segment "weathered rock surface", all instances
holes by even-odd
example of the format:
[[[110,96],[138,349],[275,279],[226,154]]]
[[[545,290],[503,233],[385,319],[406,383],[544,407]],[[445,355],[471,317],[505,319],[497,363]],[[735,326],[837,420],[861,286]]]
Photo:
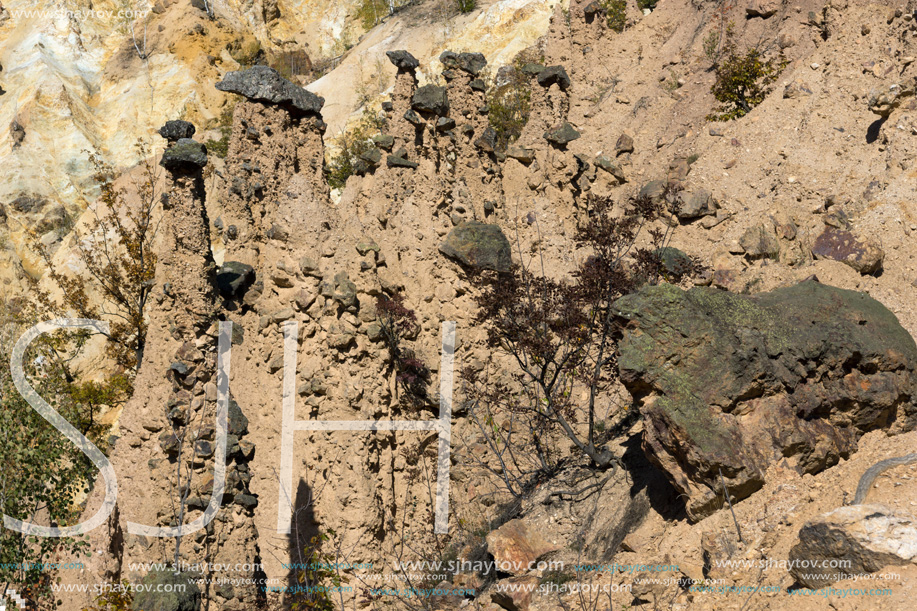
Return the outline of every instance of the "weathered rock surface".
[[[627,326],[619,346],[622,381],[635,398],[645,421],[644,450],[687,498],[688,515],[694,520],[710,514],[723,504],[719,481],[720,472],[731,494],[740,501],[762,487],[768,465],[786,456],[800,473],[816,473],[856,451],[858,438],[867,431],[881,429],[897,432],[913,429],[917,412],[917,345],[891,312],[867,295],[810,281],[750,297],[700,286],[685,292],[671,285],[650,286],[619,300],[614,306]]]
[[[202,144],[188,138],[182,138],[164,152],[161,159],[160,164],[167,169],[171,171],[188,170],[193,170],[202,168],[206,166],[208,160],[206,147]]]
[[[789,558],[793,565],[791,573],[801,585],[814,589],[820,588],[853,575],[873,573],[886,566],[908,564],[917,558],[917,519],[911,514],[881,505],[854,505],[838,508],[806,523],[799,532],[800,542],[791,549]],[[832,564],[843,565],[843,569],[831,569],[823,568]],[[839,564],[831,561],[844,561]]]
[[[179,120],[173,120],[165,123],[158,131],[159,135],[170,142],[176,142],[181,139],[192,138],[196,131],[195,126],[190,122]]]
[[[859,239],[849,231],[831,227],[827,227],[816,239],[812,249],[812,254],[818,258],[825,258],[843,262],[862,274],[873,274],[881,270],[884,257],[884,252],[876,245],[870,242]]]
[[[477,221],[468,221],[454,228],[439,247],[440,252],[449,257],[458,261],[464,265],[475,268],[505,272],[509,271],[512,265],[510,244],[500,228],[495,225],[481,223]]]
[[[447,113],[449,108],[449,104],[447,92],[445,87],[433,85],[426,85],[417,89],[412,99],[412,108],[420,111],[432,113],[438,115],[443,115]]]
[[[246,70],[230,72],[215,86],[219,90],[239,94],[251,100],[273,104],[288,106],[303,112],[316,114],[320,112],[324,103],[324,99],[296,85],[285,79],[275,70],[267,66],[258,65]]]
[[[488,551],[495,559],[498,571],[515,575],[521,575],[535,567],[530,565],[549,552],[554,551],[557,547],[547,542],[544,538],[521,519],[516,519],[510,521],[487,535],[486,539]]]

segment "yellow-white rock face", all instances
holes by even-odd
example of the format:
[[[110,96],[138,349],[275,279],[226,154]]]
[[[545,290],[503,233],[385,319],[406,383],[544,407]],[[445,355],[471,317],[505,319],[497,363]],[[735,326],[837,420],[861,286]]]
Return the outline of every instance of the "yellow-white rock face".
[[[153,132],[167,120],[183,118],[196,123],[199,135],[215,122],[228,98],[212,86],[226,71],[238,69],[238,51],[255,45],[273,54],[292,49],[304,50],[312,60],[344,55],[336,68],[307,87],[326,98],[325,115],[332,138],[365,101],[384,92],[392,83],[395,70],[384,55],[386,50],[407,49],[421,61],[421,79],[442,69],[436,59],[443,50],[483,52],[492,67],[505,63],[545,32],[557,0],[518,0],[482,1],[478,10],[463,15],[449,2],[426,2],[395,13],[360,38],[363,28],[360,8],[366,0],[207,0],[215,19],[186,0],[3,0],[0,12],[0,168],[0,282],[14,288],[20,260],[30,274],[41,273],[25,249],[27,232],[36,229],[47,243],[56,240],[96,196],[89,153],[122,170],[138,163],[137,143],[142,139],[155,154],[165,143]],[[13,204],[23,196],[30,198],[28,206]]]

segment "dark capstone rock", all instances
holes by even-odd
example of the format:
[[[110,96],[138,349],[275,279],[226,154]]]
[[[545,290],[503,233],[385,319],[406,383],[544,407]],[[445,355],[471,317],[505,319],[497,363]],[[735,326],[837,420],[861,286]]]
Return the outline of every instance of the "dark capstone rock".
[[[864,240],[859,239],[848,231],[831,227],[827,227],[816,239],[812,249],[812,254],[818,258],[825,258],[843,262],[862,274],[874,274],[881,271],[885,253],[876,245]]]
[[[448,68],[461,70],[472,75],[476,76],[486,67],[487,63],[486,59],[482,53],[461,53],[457,54],[450,51],[446,51],[440,55],[440,60],[444,66]]]
[[[606,15],[607,11],[598,0],[595,0],[588,4],[584,9],[584,16],[587,23],[593,23],[596,17],[603,17]]]
[[[280,105],[306,113],[319,114],[324,103],[324,99],[286,80],[275,70],[267,66],[257,65],[246,70],[229,72],[224,76],[223,80],[215,85],[218,90],[239,94],[251,100],[261,102]]]
[[[485,92],[486,90],[486,85],[483,79],[473,79],[469,84],[470,88],[474,91]]]
[[[388,112],[389,112],[393,111],[394,107],[393,102],[389,101],[383,101],[381,105],[383,111]]]
[[[195,126],[189,122],[178,120],[166,121],[164,126],[159,129],[157,133],[169,142],[176,142],[181,139],[188,139],[192,138],[196,130]]]
[[[502,272],[509,272],[512,264],[510,244],[500,228],[496,225],[481,223],[477,221],[467,221],[453,228],[439,248],[441,253],[469,267]]]
[[[194,497],[189,497],[186,501],[187,508],[195,510],[204,510],[209,506],[209,501],[199,496],[192,496]]]
[[[545,68],[542,64],[534,63],[529,63],[522,66],[522,73],[532,76],[536,76],[542,72]]]
[[[566,90],[570,86],[571,81],[563,66],[555,65],[546,68],[537,74],[537,82],[544,87],[549,87],[556,83],[562,90]]]
[[[439,131],[447,131],[455,128],[456,126],[455,120],[450,117],[442,117],[437,120],[436,129]]]
[[[173,145],[165,150],[160,161],[161,166],[172,172],[181,171],[193,171],[198,170],[206,166],[208,160],[206,147],[202,144],[187,138],[182,138]]]
[[[560,146],[564,146],[568,143],[580,137],[580,133],[568,122],[564,122],[563,124],[544,133],[544,138],[553,144]]]
[[[216,279],[219,291],[224,297],[231,298],[242,295],[253,282],[255,278],[254,267],[240,262],[232,261],[227,261],[218,270]]]
[[[394,144],[394,137],[390,135],[379,135],[374,137],[373,138],[373,142],[381,149],[387,150],[391,150]]]
[[[413,110],[408,109],[404,114],[404,117],[408,122],[412,124],[416,127],[425,127],[425,122],[421,116]]]
[[[393,65],[397,67],[399,71],[413,71],[419,67],[419,62],[412,54],[405,50],[397,50],[395,51],[388,51],[386,54]]]
[[[377,148],[372,148],[365,152],[360,155],[361,159],[372,165],[377,165],[381,162],[382,156],[381,151]]]
[[[416,169],[419,165],[416,163],[394,155],[389,155],[387,158],[387,167],[398,167]]]
[[[227,421],[229,434],[239,437],[247,433],[249,421],[242,411],[236,400],[230,400],[228,404],[228,417]]]
[[[474,146],[486,152],[494,152],[496,145],[496,139],[497,135],[495,130],[491,127],[487,127],[479,138],[474,141]]]
[[[767,467],[786,456],[801,473],[818,473],[856,451],[858,438],[867,431],[881,429],[897,432],[912,430],[917,420],[917,345],[891,312],[868,295],[812,282],[751,296],[698,286],[686,292],[670,284],[648,286],[615,302],[613,306],[625,327],[618,349],[621,380],[634,397],[644,421],[643,449],[685,497],[689,517],[695,521],[719,509],[724,504],[719,478],[720,471],[732,496],[739,501],[764,486]]]
[[[141,580],[145,587],[138,590],[133,603],[133,609],[141,609],[145,611],[199,611],[201,607],[201,592],[193,576],[185,573],[175,573],[170,570],[152,571]]]
[[[459,76],[459,74],[456,70],[447,69],[442,71],[441,75],[447,82],[453,80]]]
[[[448,112],[449,106],[447,91],[445,87],[429,84],[421,87],[416,90],[412,99],[412,108],[420,111],[432,113],[438,115],[444,115]]]

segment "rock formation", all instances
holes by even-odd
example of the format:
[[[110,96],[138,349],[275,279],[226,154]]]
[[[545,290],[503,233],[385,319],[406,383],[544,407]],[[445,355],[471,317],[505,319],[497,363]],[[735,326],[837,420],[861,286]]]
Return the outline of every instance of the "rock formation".
[[[764,485],[767,466],[787,457],[800,473],[817,473],[854,453],[860,435],[878,428],[896,432],[911,431],[917,423],[917,405],[913,391],[917,382],[917,346],[890,311],[868,296],[810,281],[751,297],[700,287],[685,291],[669,285],[646,288],[614,304],[626,326],[620,346],[621,379],[638,402],[644,419],[644,447],[651,460],[666,472],[677,489],[687,496],[688,515],[696,521],[724,505],[720,477],[735,500],[744,499]]]

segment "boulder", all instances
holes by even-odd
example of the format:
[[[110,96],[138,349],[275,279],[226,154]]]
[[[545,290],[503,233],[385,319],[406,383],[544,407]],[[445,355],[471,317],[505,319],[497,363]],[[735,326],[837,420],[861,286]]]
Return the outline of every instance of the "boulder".
[[[568,122],[564,122],[563,124],[544,133],[544,138],[553,144],[560,146],[564,146],[568,143],[579,138],[581,134]]]
[[[453,228],[439,248],[440,252],[468,267],[504,272],[510,271],[512,263],[510,243],[497,225],[481,223],[477,221],[467,221]]]
[[[486,536],[487,550],[495,559],[497,572],[521,575],[526,573],[530,570],[530,566],[547,553],[555,551],[558,547],[547,542],[536,529],[530,526],[521,519],[515,519],[506,523]]]
[[[403,115],[404,119],[416,127],[420,127],[421,128],[425,127],[426,123],[424,120],[416,111],[409,109]]]
[[[412,98],[412,108],[419,111],[432,113],[438,115],[444,115],[448,112],[449,106],[447,91],[445,87],[429,84],[417,89]]]
[[[178,120],[172,120],[165,123],[157,132],[163,138],[170,142],[176,142],[181,139],[188,139],[192,138],[196,131],[195,126],[190,122]]]
[[[137,590],[134,599],[132,608],[147,611],[199,611],[201,607],[201,592],[192,575],[184,573],[176,573],[170,570],[150,571],[141,581],[146,587]]]
[[[818,258],[825,258],[843,262],[862,274],[875,274],[881,270],[884,257],[884,253],[882,249],[873,243],[859,239],[848,231],[827,226],[824,231],[817,237],[812,248],[812,254]]]
[[[247,433],[249,421],[242,411],[236,400],[230,400],[228,404],[228,414],[227,425],[229,434],[239,437]]]
[[[682,220],[690,220],[704,216],[716,214],[718,206],[716,200],[712,197],[711,192],[704,190],[693,192],[681,191],[678,196],[679,204],[677,211],[678,218]]]
[[[563,66],[556,65],[545,68],[537,74],[536,78],[539,85],[547,88],[556,83],[561,90],[566,90],[571,84],[571,80],[567,74]]]
[[[161,166],[172,172],[183,171],[195,171],[205,167],[208,161],[206,147],[202,144],[187,138],[182,138],[173,145],[165,150],[160,161]]]
[[[221,82],[216,83],[217,90],[239,94],[253,101],[284,106],[304,113],[319,114],[324,103],[324,99],[296,85],[285,79],[274,69],[263,65],[258,65],[242,71],[233,71],[226,74]]]
[[[696,521],[723,506],[720,472],[732,496],[739,501],[762,487],[768,466],[786,456],[801,473],[817,473],[855,452],[859,436],[875,428],[896,432],[911,430],[917,420],[917,345],[891,312],[866,294],[808,281],[766,293],[743,295],[700,286],[684,291],[670,284],[648,286],[619,300],[613,305],[625,328],[618,346],[621,379],[634,398],[644,421],[643,447],[650,459],[665,473],[685,499],[689,518]]]
[[[419,62],[412,54],[405,50],[387,51],[386,54],[393,65],[400,71],[412,72],[419,67]]]
[[[799,542],[790,550],[789,559],[792,563],[791,574],[802,585],[812,589],[818,589],[852,576],[872,573],[890,565],[905,565],[917,560],[917,519],[909,513],[880,505],[854,505],[839,508],[808,521],[799,531]],[[840,566],[844,568],[825,568],[827,566]]]

